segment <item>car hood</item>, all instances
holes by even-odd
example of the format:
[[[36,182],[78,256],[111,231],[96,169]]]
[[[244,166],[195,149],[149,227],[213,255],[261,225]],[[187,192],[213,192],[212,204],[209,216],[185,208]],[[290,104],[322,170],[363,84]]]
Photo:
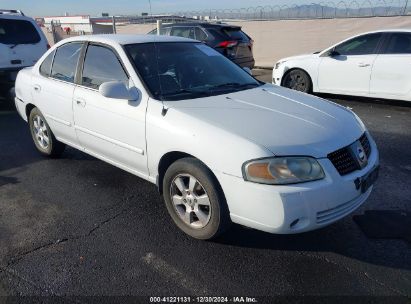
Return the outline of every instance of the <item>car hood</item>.
[[[303,155],[321,158],[334,151],[352,143],[360,137],[365,130],[363,124],[357,120],[354,114],[346,108],[314,96],[267,84],[258,88],[217,96],[188,100],[164,102],[170,111],[179,111],[193,119],[189,124],[195,124],[195,120],[200,120],[229,132],[247,139],[264,147],[276,155]]]
[[[306,54],[294,56],[283,58],[277,62],[283,62],[293,60],[304,60],[309,59],[318,58],[319,54],[318,53],[316,54],[310,53],[312,54]]]

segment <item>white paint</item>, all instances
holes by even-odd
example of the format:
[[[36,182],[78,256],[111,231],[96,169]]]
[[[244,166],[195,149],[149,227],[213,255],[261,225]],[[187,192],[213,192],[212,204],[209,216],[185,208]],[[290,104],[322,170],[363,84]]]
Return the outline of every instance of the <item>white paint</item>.
[[[284,76],[290,69],[298,68],[306,71],[311,78],[314,92],[381,98],[411,101],[411,54],[398,54],[394,55],[380,54],[356,55],[329,57],[327,53],[335,47],[344,42],[356,37],[375,32],[369,32],[349,38],[328,48],[319,54],[312,54],[296,56],[285,58],[278,61],[278,69],[274,65],[273,74],[273,82],[280,85]],[[399,30],[394,30],[376,31],[387,33],[398,32],[411,33],[411,30]]]
[[[166,153],[177,151],[187,153],[197,158],[209,167],[221,185],[230,211],[231,218],[234,222],[253,228],[273,233],[296,233],[316,229],[329,224],[350,213],[353,209],[340,213],[330,221],[319,224],[315,221],[317,212],[333,209],[353,201],[358,208],[367,198],[372,190],[364,194],[354,188],[354,180],[365,175],[379,164],[378,149],[369,134],[372,151],[367,167],[341,177],[327,158],[328,154],[354,142],[367,130],[354,112],[325,100],[269,84],[253,89],[211,97],[163,102],[150,98],[122,47],[122,44],[176,41],[186,42],[191,40],[167,36],[106,35],[77,37],[60,42],[56,47],[68,42],[79,41],[94,41],[109,45],[116,50],[130,77],[130,82],[140,93],[136,101],[106,98],[96,90],[43,77],[39,73],[40,64],[47,54],[31,69],[26,69],[19,73],[16,88],[16,106],[24,119],[26,103],[32,103],[46,115],[53,117],[47,121],[57,138],[92,155],[153,183],[157,180],[159,162]],[[246,161],[275,156],[310,156],[316,158],[322,167],[326,177],[322,180],[292,185],[278,186],[258,184],[244,181],[241,168]],[[159,269],[168,269],[167,265],[156,259],[148,257]],[[289,226],[296,218],[301,220],[293,229]],[[40,93],[33,90],[33,84],[41,87]],[[164,106],[169,110],[163,115]],[[177,271],[176,278],[181,278]]]

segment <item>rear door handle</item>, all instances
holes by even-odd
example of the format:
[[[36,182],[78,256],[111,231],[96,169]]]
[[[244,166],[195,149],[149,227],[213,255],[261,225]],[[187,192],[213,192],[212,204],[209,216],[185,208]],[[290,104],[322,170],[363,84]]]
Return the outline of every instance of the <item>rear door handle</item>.
[[[368,67],[371,65],[367,63],[359,63],[358,66],[361,67]]]
[[[86,106],[86,102],[85,100],[81,98],[76,98],[78,99],[75,99],[76,104],[82,107],[85,107]]]
[[[36,84],[37,85],[33,85],[33,89],[37,92],[40,92],[41,90],[41,86]]]

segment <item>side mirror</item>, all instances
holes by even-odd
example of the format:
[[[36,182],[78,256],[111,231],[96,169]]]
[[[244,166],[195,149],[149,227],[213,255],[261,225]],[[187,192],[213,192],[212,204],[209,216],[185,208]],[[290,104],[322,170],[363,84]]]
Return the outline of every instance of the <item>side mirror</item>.
[[[331,57],[335,57],[340,56],[340,53],[334,50],[332,50],[330,51],[328,56]]]
[[[247,72],[248,74],[253,75],[252,72],[252,70],[251,69],[247,67],[243,67],[243,70]]]
[[[106,82],[100,85],[99,90],[100,94],[105,97],[107,98],[127,100],[130,101],[134,101],[138,100],[139,96],[139,92],[137,88],[133,87],[132,88],[128,88],[126,84],[124,82],[116,81],[109,81],[111,82]]]

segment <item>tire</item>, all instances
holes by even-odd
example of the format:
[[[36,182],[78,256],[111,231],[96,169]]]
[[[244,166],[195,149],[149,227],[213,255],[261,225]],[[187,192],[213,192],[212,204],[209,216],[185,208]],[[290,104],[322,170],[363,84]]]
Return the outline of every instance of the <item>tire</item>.
[[[229,212],[223,192],[217,180],[210,170],[201,162],[194,158],[183,158],[173,163],[167,170],[164,177],[163,186],[163,194],[166,206],[170,215],[177,226],[188,235],[194,238],[202,240],[209,240],[217,237],[227,230],[231,223],[229,216]]]
[[[306,93],[311,93],[312,91],[312,86],[311,79],[308,74],[304,71],[299,69],[295,69],[290,71],[285,75],[283,82],[283,86],[294,90]]]
[[[37,108],[33,108],[29,116],[29,126],[33,141],[38,151],[43,155],[48,157],[55,158],[59,157],[64,151],[65,145],[57,140],[51,130],[47,122],[41,112]]]

